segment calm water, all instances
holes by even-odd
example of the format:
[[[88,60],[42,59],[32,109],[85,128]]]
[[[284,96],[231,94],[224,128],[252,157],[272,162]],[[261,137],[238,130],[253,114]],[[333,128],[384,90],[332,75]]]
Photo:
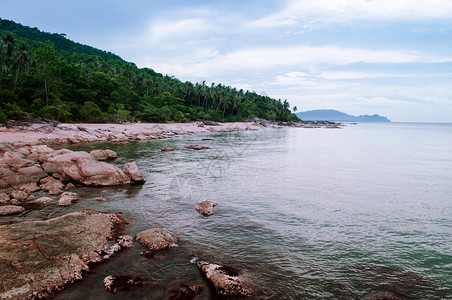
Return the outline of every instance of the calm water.
[[[261,292],[259,299],[360,299],[377,291],[392,291],[412,299],[452,299],[452,124],[362,124],[338,129],[288,129],[182,136],[174,140],[141,142],[112,148],[121,158],[114,163],[120,165],[135,160],[148,181],[142,186],[81,190],[82,198],[75,207],[55,210],[44,209],[30,213],[25,219],[43,218],[85,208],[114,212],[121,211],[129,222],[125,232],[132,235],[151,227],[164,227],[177,236],[179,247],[157,253],[156,258],[148,259],[138,254],[145,249],[137,243],[106,263],[93,268],[86,278],[57,295],[55,299],[165,299],[169,290],[184,284],[205,284],[205,289],[198,299],[217,299],[189,259],[195,258],[240,267],[256,275],[255,282]],[[109,274],[140,274],[149,280],[145,287],[112,295],[104,291],[102,279]],[[201,199],[219,203],[216,215],[207,218],[200,215],[192,208]],[[209,145],[213,150],[197,151],[182,148],[194,144]],[[167,153],[159,152],[162,146],[175,147],[176,151]],[[106,196],[110,201],[101,204],[93,199],[97,196]],[[200,141],[211,137],[215,141]]]

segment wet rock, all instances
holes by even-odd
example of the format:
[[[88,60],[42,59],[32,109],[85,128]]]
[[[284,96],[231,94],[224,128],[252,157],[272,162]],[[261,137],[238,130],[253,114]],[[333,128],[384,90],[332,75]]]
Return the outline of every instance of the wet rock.
[[[109,248],[110,240],[116,236],[125,221],[118,215],[93,212],[76,212],[45,221],[33,221],[16,223],[8,225],[0,225],[0,239],[2,243],[0,250],[0,299],[16,299],[39,298],[49,291],[57,290],[65,285],[81,278],[83,272],[89,269],[88,263],[100,262],[102,258],[101,252]]]
[[[18,190],[13,190],[15,191],[12,191],[10,195],[11,197],[20,201],[25,201],[27,199],[28,195],[26,192]]]
[[[67,192],[63,192],[61,196],[57,203],[58,206],[69,206],[74,204],[78,199],[78,197],[76,193]]]
[[[205,146],[199,145],[191,145],[189,146],[185,146],[185,148],[189,149],[200,150],[211,149],[213,148]]]
[[[132,182],[137,183],[142,183],[146,182],[146,181],[143,175],[139,169],[138,168],[135,162],[129,162],[124,165],[124,172],[131,178]]]
[[[36,204],[45,204],[55,201],[51,198],[47,197],[41,197],[37,199],[33,202]]]
[[[0,206],[0,216],[4,216],[16,214],[21,213],[25,210],[24,209],[22,206],[12,205],[7,205],[3,206]]]
[[[64,188],[64,184],[59,180],[56,179],[52,177],[49,177],[50,179],[45,178],[45,179],[44,183],[40,185],[41,189],[42,189],[48,192],[49,194],[54,195],[60,194],[63,193],[62,189]]]
[[[200,202],[195,205],[195,210],[196,210],[200,213],[206,216],[209,216],[213,214],[214,212],[214,207],[219,204],[215,203],[213,203],[209,201],[202,201],[204,202]]]
[[[203,291],[203,286],[198,284],[199,285],[191,285],[191,286],[184,284],[183,284],[178,288],[174,288],[169,291],[169,296],[165,299],[170,300],[189,300],[193,299]]]
[[[146,258],[154,258],[155,256],[155,252],[151,251],[144,251],[140,253],[140,255]]]
[[[251,296],[255,294],[254,288],[252,287],[250,279],[249,279],[237,269],[232,267],[227,266],[223,266],[202,261],[199,261],[197,264],[198,268],[212,284],[215,288],[217,293],[221,295],[228,296]]]
[[[403,297],[390,292],[378,292],[380,293],[373,294],[369,296],[368,296],[363,300],[408,300],[408,298]]]
[[[106,277],[105,277],[103,282],[106,290],[112,293],[115,293],[119,291],[125,291],[137,286],[142,286],[144,281],[142,277],[137,275],[110,275]]]
[[[151,250],[158,250],[178,246],[174,242],[174,240],[171,235],[166,229],[160,228],[153,228],[141,232],[137,234],[136,239],[142,244],[147,247]]]
[[[212,141],[215,139],[209,138],[203,138],[202,141]]]
[[[109,149],[104,149],[106,150],[92,150],[90,153],[91,157],[92,156],[99,161],[113,160],[117,158],[117,153]]]
[[[65,187],[65,189],[70,189],[75,187],[76,186],[72,183],[67,183]]]
[[[163,152],[168,152],[173,151],[176,149],[169,147],[162,147],[161,150]]]
[[[98,201],[103,202],[108,201],[108,199],[104,197],[95,197],[95,200]]]
[[[43,178],[47,176],[47,172],[44,171],[41,167],[37,166],[30,166],[32,167],[27,167],[18,169],[18,173],[21,175],[23,175],[30,178],[30,180],[36,181],[36,182]]]
[[[133,241],[133,237],[129,235],[118,236],[117,243],[122,247],[132,247]]]

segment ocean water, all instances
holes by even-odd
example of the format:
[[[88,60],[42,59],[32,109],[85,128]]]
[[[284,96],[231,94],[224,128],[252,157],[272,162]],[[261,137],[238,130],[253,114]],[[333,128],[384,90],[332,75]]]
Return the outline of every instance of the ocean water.
[[[361,123],[337,129],[311,129],[289,128],[255,131],[178,136],[174,139],[132,143],[128,145],[111,147],[121,157],[114,163],[120,166],[129,161],[136,161],[148,181],[142,186],[102,188],[85,188],[80,191],[81,200],[73,207],[54,210],[43,209],[28,214],[24,219],[39,219],[82,209],[121,212],[129,222],[125,231],[132,235],[152,227],[164,227],[175,235],[179,247],[157,252],[154,258],[146,258],[138,254],[146,249],[137,243],[107,262],[93,267],[86,277],[56,295],[55,299],[166,299],[172,290],[186,284],[203,284],[204,292],[195,299],[228,299],[216,296],[190,259],[194,258],[241,268],[254,277],[253,281],[260,294],[254,299],[362,299],[376,292],[389,291],[411,299],[452,299],[452,124]],[[138,274],[147,280],[144,286],[112,295],[103,289],[102,279],[109,274]],[[208,199],[219,204],[213,216],[203,217],[194,210],[194,203]],[[197,151],[183,148],[195,144],[210,146],[211,150]],[[176,147],[175,152],[160,152],[162,146]],[[100,203],[93,199],[98,196],[108,197],[109,201]],[[85,150],[98,146],[80,146]]]

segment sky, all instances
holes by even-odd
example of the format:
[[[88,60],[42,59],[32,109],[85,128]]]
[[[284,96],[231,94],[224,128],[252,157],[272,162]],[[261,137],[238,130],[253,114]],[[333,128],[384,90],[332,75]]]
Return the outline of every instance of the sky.
[[[353,115],[378,114],[399,122],[452,122],[452,0],[187,0],[79,0],[75,1],[53,0],[0,0],[0,17],[53,33],[65,33],[69,39],[115,53],[140,67],[149,67],[158,72],[174,76],[182,81],[220,83],[252,91],[278,99],[286,99],[300,111],[316,109],[336,109]]]

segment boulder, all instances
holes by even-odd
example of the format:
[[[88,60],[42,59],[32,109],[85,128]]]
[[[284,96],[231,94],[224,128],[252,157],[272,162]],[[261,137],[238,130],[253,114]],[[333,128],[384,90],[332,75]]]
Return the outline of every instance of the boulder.
[[[146,182],[146,181],[143,175],[139,169],[138,168],[135,162],[129,162],[124,165],[124,172],[130,177],[132,182],[137,183],[142,183]]]
[[[78,197],[76,193],[67,192],[63,192],[61,196],[57,203],[58,206],[69,206],[74,204],[78,199]]]
[[[0,205],[7,204],[8,204],[10,200],[10,196],[6,193],[2,193],[4,192],[0,193]]]
[[[206,216],[209,216],[213,214],[214,212],[214,207],[219,204],[217,204],[209,201],[202,201],[204,202],[200,202],[195,205],[195,210],[196,210],[200,213]]]
[[[44,221],[32,221],[22,222],[6,225],[0,225],[0,239],[2,243],[0,250],[0,299],[26,299],[30,298],[37,299],[48,296],[48,292],[59,289],[81,278],[84,271],[89,270],[89,264],[102,261],[103,257],[102,253],[109,250],[111,241],[119,232],[125,222],[120,215],[91,212],[77,212]]]
[[[24,201],[28,198],[28,194],[26,192],[18,190],[13,190],[10,195],[13,199],[16,199],[20,201]]]
[[[36,204],[45,204],[55,201],[51,198],[47,197],[41,197],[37,199],[33,202]]]
[[[163,152],[168,152],[173,151],[176,149],[169,147],[162,147],[161,150]]]
[[[40,187],[38,187],[36,182],[33,182],[25,184],[19,186],[18,189],[19,189],[29,194],[29,193],[34,192],[40,190]]]
[[[55,150],[52,149],[46,145],[36,145],[34,146],[30,146],[29,149],[31,154],[35,153],[40,154],[53,153]]]
[[[90,155],[94,157],[96,160],[100,161],[113,160],[117,158],[117,153],[109,149],[104,149],[106,150],[92,150],[90,153]]]
[[[11,158],[5,158],[4,161],[10,168],[15,169],[17,169],[16,170],[21,168],[30,167],[34,165],[34,161],[23,158],[17,157],[13,157]]]
[[[191,145],[189,146],[185,146],[185,148],[189,149],[200,150],[211,149],[213,148],[205,146],[199,145]]]
[[[25,210],[24,209],[22,206],[10,205],[6,205],[4,206],[0,206],[0,216],[4,216],[16,214],[21,213]]]
[[[141,232],[137,234],[136,239],[142,244],[147,247],[151,250],[158,250],[178,246],[174,242],[174,240],[171,235],[166,229],[160,228],[153,228]]]
[[[47,172],[44,171],[41,167],[37,166],[33,166],[29,167],[21,168],[17,170],[20,175],[23,175],[30,178],[32,180],[37,182],[38,181],[43,178],[47,176]]]
[[[224,296],[251,296],[256,295],[253,286],[252,288],[251,280],[239,270],[233,267],[219,265],[206,262],[200,260],[197,264],[198,268],[204,275],[212,284],[215,288],[217,293]]]

